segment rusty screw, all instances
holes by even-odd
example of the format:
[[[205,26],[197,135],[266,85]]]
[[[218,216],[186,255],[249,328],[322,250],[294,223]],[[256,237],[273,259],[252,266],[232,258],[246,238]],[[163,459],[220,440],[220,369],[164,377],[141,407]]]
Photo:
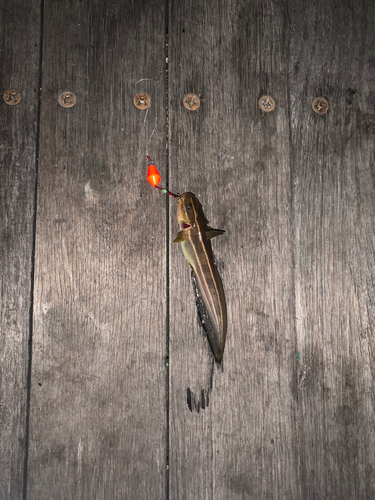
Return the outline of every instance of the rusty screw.
[[[18,90],[14,89],[9,89],[4,92],[3,97],[5,103],[11,106],[18,105],[21,100],[21,95]]]
[[[259,107],[262,111],[267,112],[271,112],[275,107],[275,102],[273,98],[271,96],[267,95],[264,95],[259,99],[258,104]]]
[[[195,94],[190,94],[192,93],[185,95],[183,99],[183,104],[185,108],[191,111],[193,110],[197,110],[200,106],[200,98]]]
[[[316,113],[321,115],[327,113],[327,112],[329,108],[329,104],[327,100],[325,98],[321,97],[317,97],[312,103],[312,108]]]
[[[69,108],[73,107],[76,103],[76,96],[71,92],[67,91],[63,91],[62,93],[61,91],[58,97],[58,101],[61,106],[65,108]]]
[[[151,99],[149,95],[147,93],[143,92],[141,93],[139,93],[134,97],[133,102],[135,106],[139,109],[147,109],[150,105]]]

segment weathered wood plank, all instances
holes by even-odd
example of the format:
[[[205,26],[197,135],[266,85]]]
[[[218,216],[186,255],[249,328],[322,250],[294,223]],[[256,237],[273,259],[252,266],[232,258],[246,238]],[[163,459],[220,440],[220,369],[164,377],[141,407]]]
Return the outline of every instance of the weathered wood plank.
[[[0,4],[0,72],[1,76],[0,131],[1,142],[0,151],[0,435],[0,499],[22,498],[22,489],[25,452],[25,427],[27,392],[28,349],[32,262],[36,151],[40,21],[40,2],[36,0],[28,3],[26,16],[24,2],[17,0]],[[3,93],[9,88],[16,88],[21,94],[21,103],[15,106],[8,106],[3,99]]]
[[[375,14],[374,2],[329,2],[321,1],[305,4],[289,0],[291,26],[289,70],[293,177],[296,297],[296,329],[299,357],[298,423],[299,461],[301,484],[300,499],[375,499],[375,416],[374,399],[375,297],[374,293],[375,273],[375,207],[374,198],[375,176],[374,158],[375,120],[375,34],[374,30]],[[311,100],[320,95],[327,97],[331,106],[326,116],[318,116],[311,109]]]
[[[165,59],[164,2],[147,2],[140,8],[133,2],[59,2],[46,2],[44,17],[43,80],[38,196],[33,355],[28,498],[137,499],[166,498],[166,441],[165,306],[165,198],[146,183],[146,143],[153,132],[149,154],[163,166],[165,150],[165,109],[163,80]],[[133,97],[139,90],[152,94],[152,105],[148,112],[134,108]],[[57,102],[58,91],[74,91],[78,101],[72,109],[63,109]]]
[[[184,2],[172,2],[170,34],[170,188],[182,192],[189,189],[197,194],[213,226],[226,230],[226,234],[214,240],[213,245],[223,280],[228,306],[228,332],[222,370],[214,367],[213,386],[204,410],[190,412],[187,402],[187,387],[198,398],[202,391],[209,392],[212,361],[207,341],[198,324],[188,267],[179,248],[173,247],[171,256],[170,441],[170,494],[173,499],[297,498],[297,466],[294,412],[297,377],[295,356],[292,246],[290,220],[291,211],[286,56],[287,52],[286,35],[287,15],[282,1],[258,1],[200,2],[192,0]],[[188,91],[201,95],[202,105],[198,111],[189,112],[182,107],[182,98]],[[270,93],[276,101],[276,111],[263,115],[256,104],[263,93]],[[171,239],[178,227],[173,221]],[[175,221],[175,208],[171,207],[171,219]]]

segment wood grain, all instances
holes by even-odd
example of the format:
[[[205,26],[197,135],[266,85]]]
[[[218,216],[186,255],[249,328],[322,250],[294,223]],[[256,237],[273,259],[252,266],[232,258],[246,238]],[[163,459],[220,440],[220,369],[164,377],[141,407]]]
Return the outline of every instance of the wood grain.
[[[36,148],[38,100],[40,13],[38,1],[29,1],[26,16],[24,2],[15,0],[10,3],[4,1],[0,7],[0,73],[1,77],[0,128],[1,145],[0,150],[0,435],[0,499],[22,498],[25,445],[29,325],[31,289],[36,158]],[[3,99],[3,93],[9,88],[15,88],[21,93],[22,99],[17,106],[8,106]]]
[[[294,214],[296,299],[296,330],[299,359],[298,419],[299,469],[301,480],[300,499],[370,499],[375,497],[374,373],[375,303],[374,294],[375,272],[375,209],[374,198],[375,176],[374,160],[375,118],[375,36],[374,29],[375,11],[373,2],[313,2],[307,7],[296,1],[290,0],[290,62],[289,66]],[[322,95],[329,100],[330,108],[326,116],[318,116],[311,109],[312,99]]]
[[[78,2],[46,2],[44,16],[43,82],[38,195],[33,355],[28,498],[135,499],[165,498],[166,480],[166,397],[165,198],[146,183],[146,152],[151,155],[164,175],[165,134],[164,69],[165,61],[164,2],[146,2],[141,10],[129,2]],[[144,90],[152,96],[152,104],[148,111],[140,111],[133,104],[133,95]],[[63,109],[56,100],[61,90],[72,91],[78,100],[73,108]],[[148,152],[146,145],[152,133],[153,137]]]
[[[171,310],[170,387],[170,497],[176,499],[298,498],[295,413],[297,382],[294,329],[294,295],[291,226],[291,192],[289,158],[289,127],[287,89],[287,14],[283,2],[254,1],[200,2],[172,2],[170,18],[170,187],[180,192],[191,190],[198,196],[212,226],[226,230],[226,234],[212,241],[222,278],[228,306],[228,334],[222,369],[214,366],[211,391],[212,356],[205,335],[198,324],[188,267],[177,244],[172,248],[170,291]],[[202,401],[201,391],[209,395],[205,410],[191,411],[186,400],[187,389]],[[264,115],[257,106],[258,98],[267,92],[276,100],[276,111]],[[202,103],[198,111],[190,112],[182,107],[183,95],[191,92],[200,95]],[[175,220],[175,207],[171,208],[171,219]],[[171,239],[178,229],[174,221]]]
[[[12,108],[0,102],[0,428],[0,499],[195,499],[372,500],[375,496],[375,357],[375,199],[375,5],[371,0],[303,3],[293,0],[207,0],[126,2],[45,1],[43,28],[39,2],[10,1],[1,6],[0,70],[3,89],[14,87],[21,91],[22,102]],[[146,184],[146,153],[152,157],[172,192],[194,191],[212,225],[227,232],[211,241],[228,303],[228,335],[222,366],[215,364],[206,336],[198,321],[189,269],[179,245],[171,244],[177,233],[176,204]],[[326,116],[316,116],[310,105],[316,96],[326,97],[331,105]],[[256,104],[261,94],[271,94],[277,105],[272,113],[262,113]],[[133,105],[134,94],[143,91],[151,96],[151,109],[142,112]],[[77,104],[65,110],[56,102],[59,91],[75,92]],[[36,217],[35,282],[33,278],[33,236],[37,151],[39,155]],[[201,105],[197,111],[187,111],[181,102],[187,93],[199,94]],[[28,365],[32,367],[29,440],[27,426]],[[38,83],[42,77],[40,132],[38,137]],[[39,69],[41,31],[43,35],[42,65]],[[33,331],[31,360],[28,343]]]

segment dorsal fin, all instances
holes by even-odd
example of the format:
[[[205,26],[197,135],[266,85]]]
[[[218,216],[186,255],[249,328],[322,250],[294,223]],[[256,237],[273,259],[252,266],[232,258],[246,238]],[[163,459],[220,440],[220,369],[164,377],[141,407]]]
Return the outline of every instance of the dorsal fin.
[[[218,229],[214,229],[208,226],[206,231],[206,235],[208,239],[211,239],[215,237],[225,233],[225,231],[223,230]]]

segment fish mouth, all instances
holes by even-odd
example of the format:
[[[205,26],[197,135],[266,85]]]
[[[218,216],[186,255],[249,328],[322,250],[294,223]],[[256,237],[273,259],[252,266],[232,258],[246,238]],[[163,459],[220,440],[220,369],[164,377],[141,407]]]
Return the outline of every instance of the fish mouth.
[[[180,229],[186,231],[188,231],[192,227],[191,225],[184,222],[181,222],[180,225]]]

